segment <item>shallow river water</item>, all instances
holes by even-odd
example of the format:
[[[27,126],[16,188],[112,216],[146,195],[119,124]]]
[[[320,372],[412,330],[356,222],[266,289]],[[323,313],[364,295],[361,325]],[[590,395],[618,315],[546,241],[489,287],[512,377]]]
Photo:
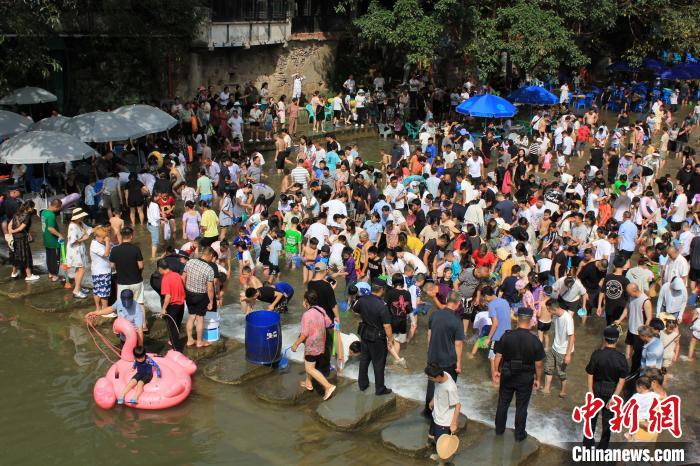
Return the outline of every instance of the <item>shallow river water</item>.
[[[93,383],[107,371],[109,364],[97,350],[83,324],[59,314],[42,314],[29,308],[23,301],[0,298],[0,351],[5,357],[0,365],[0,465],[137,464],[141,465],[288,464],[426,464],[426,461],[399,456],[382,446],[378,429],[391,419],[391,415],[366,430],[350,433],[336,432],[320,423],[312,413],[315,406],[281,407],[261,402],[245,387],[216,384],[197,373],[192,396],[179,407],[165,411],[149,412],[127,409],[100,410],[92,400]],[[576,349],[569,371],[570,387],[568,399],[557,398],[558,384],[554,383],[552,396],[533,395],[528,422],[528,432],[544,444],[559,445],[580,440],[580,428],[571,422],[571,408],[583,401],[585,386],[584,368],[593,349],[598,346],[603,325],[599,319],[591,319],[585,328],[577,320]],[[482,351],[474,360],[466,360],[459,383],[464,413],[472,419],[492,425],[497,395],[488,378],[488,364]],[[407,370],[388,365],[387,385],[404,397],[419,400],[424,397],[426,380],[422,373],[425,362],[425,319],[422,320],[419,337],[404,350],[409,366]],[[680,362],[671,370],[677,377],[669,383],[669,390],[683,397],[684,440],[695,443],[695,431],[699,429],[697,381],[699,365]],[[222,334],[242,341],[244,335],[244,318],[237,303],[238,281],[235,276],[228,286],[222,316]],[[283,317],[283,346],[289,346],[297,335],[300,312],[301,276],[283,272],[283,279],[293,284],[297,292],[288,314]],[[377,160],[379,149],[389,147],[390,142],[371,137],[359,140],[362,154],[367,158]],[[357,321],[353,316],[343,315],[343,331],[355,331]],[[537,463],[560,457],[552,450],[543,449]],[[157,310],[158,299],[152,290],[147,293],[148,308]],[[343,374],[355,379],[358,365],[351,363]],[[143,231],[138,231],[138,240],[145,252],[148,244]],[[688,337],[685,333],[681,342],[684,353],[687,349]],[[278,187],[279,179],[270,173],[270,184]],[[152,264],[147,260],[145,278],[152,271]],[[301,353],[291,358],[301,360]],[[36,241],[32,248],[41,248]]]

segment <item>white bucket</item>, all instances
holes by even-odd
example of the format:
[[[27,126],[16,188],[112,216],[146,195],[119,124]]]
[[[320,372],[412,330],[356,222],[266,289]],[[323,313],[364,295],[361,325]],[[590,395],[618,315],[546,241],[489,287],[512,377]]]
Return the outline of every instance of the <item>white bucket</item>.
[[[204,317],[203,339],[208,342],[218,341],[220,337],[219,327],[220,323],[220,317],[218,312],[207,312]]]

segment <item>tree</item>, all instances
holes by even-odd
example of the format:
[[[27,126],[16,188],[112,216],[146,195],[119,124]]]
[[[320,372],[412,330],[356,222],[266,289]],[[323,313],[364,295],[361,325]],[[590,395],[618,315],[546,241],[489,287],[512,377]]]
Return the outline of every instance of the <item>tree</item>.
[[[0,64],[0,91],[6,92],[12,84],[29,82],[46,79],[51,71],[59,68],[60,64],[50,55],[47,38],[56,33],[60,26],[62,13],[73,8],[76,3],[72,0],[0,0]]]
[[[448,22],[450,16],[457,8],[458,4],[457,0],[439,0],[422,2],[418,0],[396,0],[391,10],[386,8],[377,0],[372,0],[366,13],[355,20],[354,25],[359,29],[359,38],[375,48],[380,48],[384,47],[396,56],[404,58],[409,64],[430,63],[437,55],[441,46],[441,38],[445,32],[445,26]]]
[[[533,75],[543,76],[549,74],[555,74],[561,65],[578,66],[588,63],[590,59],[584,55],[576,43],[574,35],[566,26],[563,19],[552,12],[542,9],[534,0],[521,0],[511,6],[496,9],[494,17],[478,19],[473,30],[473,40],[467,45],[466,52],[474,56],[483,76],[497,71],[502,53],[506,53],[511,63],[523,71]]]

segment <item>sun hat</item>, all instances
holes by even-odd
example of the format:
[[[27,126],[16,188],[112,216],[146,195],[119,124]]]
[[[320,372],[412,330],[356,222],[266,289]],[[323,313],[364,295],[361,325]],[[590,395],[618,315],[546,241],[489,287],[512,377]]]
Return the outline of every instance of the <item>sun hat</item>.
[[[496,252],[497,257],[501,260],[506,260],[510,254],[505,248],[498,248]]]
[[[499,224],[499,229],[501,229],[509,232],[511,228],[509,224],[504,222],[500,226]]]
[[[71,221],[75,221],[83,218],[89,215],[80,208],[75,208],[72,212],[71,217]]]
[[[437,453],[439,458],[443,460],[446,460],[452,457],[456,452],[459,446],[459,439],[456,435],[444,434],[438,438],[436,446]]]

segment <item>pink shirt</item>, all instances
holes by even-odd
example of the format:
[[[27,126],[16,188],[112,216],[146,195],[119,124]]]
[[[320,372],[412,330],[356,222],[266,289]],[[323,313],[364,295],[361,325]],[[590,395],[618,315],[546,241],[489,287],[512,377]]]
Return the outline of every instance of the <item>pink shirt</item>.
[[[303,313],[301,321],[301,335],[305,337],[305,355],[316,356],[323,354],[325,344],[326,328],[330,326],[331,322],[325,311],[319,306],[314,306]]]

